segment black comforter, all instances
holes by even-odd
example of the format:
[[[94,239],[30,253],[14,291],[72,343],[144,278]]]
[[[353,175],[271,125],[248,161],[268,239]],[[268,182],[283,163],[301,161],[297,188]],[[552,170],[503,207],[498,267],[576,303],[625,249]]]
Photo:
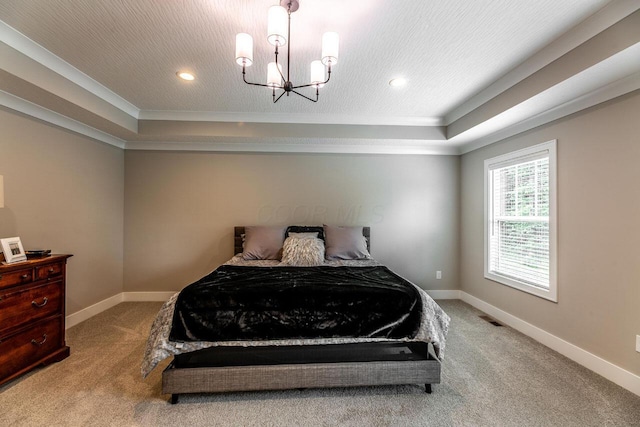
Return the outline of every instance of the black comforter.
[[[374,337],[396,339],[413,337],[418,329],[421,316],[421,299],[414,286],[385,267],[245,267],[224,265],[182,290],[176,302],[170,339],[176,341],[218,341]]]

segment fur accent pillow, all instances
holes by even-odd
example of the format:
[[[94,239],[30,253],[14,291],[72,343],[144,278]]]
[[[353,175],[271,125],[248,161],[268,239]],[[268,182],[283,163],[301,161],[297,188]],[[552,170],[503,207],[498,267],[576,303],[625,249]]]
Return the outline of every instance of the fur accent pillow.
[[[298,238],[318,238],[318,232],[292,232],[288,233],[287,237]]]
[[[281,264],[295,266],[315,266],[322,265],[324,262],[325,250],[323,241],[321,239],[309,236],[301,238],[289,237],[284,242]]]

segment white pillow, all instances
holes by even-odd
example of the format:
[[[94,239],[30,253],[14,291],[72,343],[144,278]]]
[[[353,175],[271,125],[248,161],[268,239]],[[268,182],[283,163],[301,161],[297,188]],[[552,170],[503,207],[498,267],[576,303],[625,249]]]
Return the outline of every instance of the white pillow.
[[[324,262],[325,250],[323,241],[316,237],[304,237],[302,238],[289,236],[284,243],[281,264],[293,266],[315,266],[322,265]]]

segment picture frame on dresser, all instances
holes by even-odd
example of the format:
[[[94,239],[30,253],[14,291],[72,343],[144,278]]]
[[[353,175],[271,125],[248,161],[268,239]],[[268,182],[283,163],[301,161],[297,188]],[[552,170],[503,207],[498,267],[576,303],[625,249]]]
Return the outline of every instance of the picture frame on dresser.
[[[21,241],[19,237],[12,237],[0,239],[0,244],[2,251],[4,255],[5,263],[9,264],[17,262],[26,261],[27,257]]]

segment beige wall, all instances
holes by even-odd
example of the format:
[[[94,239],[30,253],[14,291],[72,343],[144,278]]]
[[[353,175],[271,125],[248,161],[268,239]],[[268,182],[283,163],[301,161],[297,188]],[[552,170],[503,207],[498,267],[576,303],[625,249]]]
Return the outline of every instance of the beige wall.
[[[462,290],[633,373],[640,375],[640,353],[635,352],[635,336],[640,333],[640,253],[638,243],[640,233],[640,91],[628,95],[462,156],[461,171],[461,284]],[[554,139],[558,141],[558,304],[548,301],[483,278],[483,160],[497,155]]]
[[[118,149],[0,109],[0,175],[4,175],[5,207],[0,209],[0,237],[20,236],[25,249],[51,249],[57,253],[70,253],[75,255],[68,262],[67,301],[66,312],[71,314],[116,294],[122,292],[123,248],[124,152]]]
[[[125,210],[125,291],[167,291],[180,289],[230,258],[233,251],[233,226],[259,224],[302,224],[371,225],[372,255],[425,289],[458,289],[459,156],[310,155],[297,154],[234,154],[127,151],[125,155],[126,173]],[[436,269],[443,272],[442,280],[435,280]]]

